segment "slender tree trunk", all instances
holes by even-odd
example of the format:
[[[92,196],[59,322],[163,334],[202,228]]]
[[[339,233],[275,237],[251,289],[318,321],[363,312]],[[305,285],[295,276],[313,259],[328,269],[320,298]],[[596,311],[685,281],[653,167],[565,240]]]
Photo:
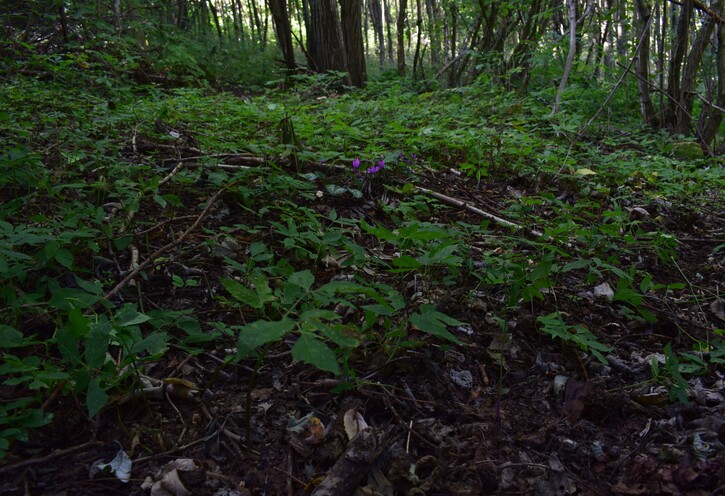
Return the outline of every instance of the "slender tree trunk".
[[[422,75],[421,63],[422,25],[422,13],[421,0],[416,0],[416,17],[417,37],[413,65],[413,80],[418,80]]]
[[[405,41],[404,37],[406,20],[407,0],[399,0],[397,23],[396,27],[397,41],[397,65],[398,75],[402,77],[405,75],[406,68],[405,49]]]
[[[217,33],[220,45],[223,43],[223,36],[218,14],[215,6],[212,0],[207,0],[209,9],[212,15],[212,19],[214,23]]]
[[[678,107],[679,113],[676,123],[675,132],[683,134],[689,134],[692,123],[692,115],[696,89],[698,72],[701,65],[703,56],[710,42],[715,27],[715,23],[711,15],[707,15],[696,35],[689,53],[687,57],[682,76],[681,87],[681,107]],[[720,1],[715,1],[711,7],[719,9]]]
[[[439,65],[441,57],[441,45],[439,25],[440,25],[440,15],[438,5],[435,0],[425,0],[425,5],[427,17],[427,24],[428,34],[430,41],[430,59],[432,67],[436,67]]]
[[[654,107],[651,99],[649,69],[650,42],[651,6],[648,0],[636,0],[637,17],[639,25],[638,34],[638,39],[642,40],[635,59],[635,72],[637,76],[637,81],[640,110],[641,115],[646,123],[652,125],[657,125],[655,121],[656,117]]]
[[[680,7],[680,14],[678,18],[676,27],[675,38],[672,42],[672,51],[670,63],[670,68],[668,76],[667,91],[669,98],[667,117],[666,122],[675,129],[679,128],[678,119],[681,115],[681,111],[679,107],[681,103],[681,93],[680,86],[682,66],[687,49],[689,33],[689,26],[693,11],[692,0],[685,0]]]
[[[362,32],[362,21],[361,17],[362,9],[362,4],[361,0],[340,0],[342,29],[350,77],[350,81],[353,85],[361,88],[364,87],[366,79],[366,68]]]
[[[666,34],[668,30],[668,25],[667,2],[657,2],[657,7],[661,7],[661,14],[656,14],[657,17],[661,19],[660,31],[658,39],[658,57],[659,85],[660,89],[659,94],[659,104],[660,114],[665,108],[665,96],[662,90],[665,88],[665,44]]]
[[[187,16],[188,12],[188,8],[185,0],[177,0],[176,17],[176,24],[177,28],[184,30],[188,27]]]
[[[67,17],[65,8],[63,0],[56,0],[56,4],[59,18],[60,22],[62,38],[65,45],[69,43],[68,28]]]
[[[260,17],[258,8],[255,0],[248,0],[248,4],[252,13],[252,21],[251,25],[253,26],[252,35],[256,32],[257,40],[260,44],[263,44],[263,38],[261,17]]]
[[[377,51],[381,71],[384,67],[385,55],[385,41],[381,0],[370,0],[370,14],[377,43]]]
[[[576,51],[576,0],[567,0],[569,23],[569,52],[567,56],[563,73],[558,89],[552,110],[552,114],[558,113],[561,101],[561,97],[567,85],[569,75]]]
[[[713,99],[717,107],[708,105],[704,106],[701,114],[699,126],[700,130],[701,138],[708,147],[712,147],[723,119],[723,110],[725,107],[725,25],[718,23],[716,43],[717,41],[716,61],[717,79],[714,85],[715,94],[711,96],[711,103]],[[718,1],[713,3],[711,10],[721,17],[723,14],[723,1]],[[722,146],[717,149],[718,154],[725,153],[725,149]]]
[[[392,36],[392,26],[393,22],[392,15],[390,7],[390,0],[383,0],[383,7],[385,11],[384,13],[386,34],[387,38],[387,44],[388,60],[390,64],[394,63],[393,47]]]
[[[457,72],[456,70],[457,44],[457,22],[458,16],[455,4],[452,0],[449,5],[451,18],[451,29],[450,50],[451,70],[448,71],[448,87],[455,87],[458,82],[455,77]]]

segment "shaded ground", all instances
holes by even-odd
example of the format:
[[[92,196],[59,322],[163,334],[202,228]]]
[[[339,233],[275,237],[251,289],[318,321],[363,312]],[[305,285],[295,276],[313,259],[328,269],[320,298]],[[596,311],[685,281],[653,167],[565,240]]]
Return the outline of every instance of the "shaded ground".
[[[461,277],[461,284],[444,292],[415,279],[405,281],[408,299],[431,303],[466,324],[450,331],[465,344],[458,347],[409,328],[414,346],[390,339],[359,347],[349,361],[359,380],[337,378],[291,359],[291,340],[272,347],[254,376],[254,359],[219,367],[236,341],[229,335],[195,354],[173,346],[160,362],[145,365],[144,375],[167,384],[159,395],[120,396],[91,423],[83,406],[70,399],[49,398],[47,407],[58,419],[26,443],[19,443],[0,468],[0,494],[185,494],[353,494],[375,495],[578,494],[725,494],[725,436],[722,356],[697,355],[705,365],[684,384],[676,381],[663,350],[668,342],[675,351],[691,351],[693,340],[712,342],[714,329],[722,328],[723,254],[714,249],[723,242],[725,213],[718,192],[712,195],[712,207],[699,211],[664,203],[629,206],[641,208],[678,239],[676,264],[664,264],[652,250],[625,247],[619,257],[652,274],[655,284],[687,280],[686,288],[655,293],[641,304],[658,318],[654,324],[622,311],[623,303],[595,296],[592,288],[606,280],[588,277],[584,269],[560,273],[544,295],[497,320],[509,297],[504,284],[483,286],[478,279]],[[204,243],[228,226],[242,264],[248,247],[255,240],[274,245],[274,233],[246,233],[234,228],[250,216],[250,226],[260,222],[229,193],[221,195],[196,229],[172,250],[173,263],[145,271],[139,287],[121,287],[117,301],[135,301],[140,293],[145,309],[193,309],[201,322],[245,323],[242,313],[220,303],[225,265]],[[417,183],[498,216],[520,196],[536,195],[544,185],[557,196],[575,195],[570,186],[539,178],[476,182],[452,173],[415,179]],[[396,207],[403,198],[375,183],[361,200],[350,196],[294,199],[325,216],[334,207],[339,217],[396,227],[384,205]],[[150,201],[137,216],[160,221],[144,226],[148,253],[160,248],[192,225],[211,193],[202,184],[182,194],[183,204],[174,222],[163,222],[158,205]],[[612,348],[604,365],[591,354],[542,334],[537,318],[559,309],[571,323],[584,324],[601,343]],[[480,269],[487,258],[511,249],[534,264],[543,252],[536,243],[492,225],[490,235],[469,240],[471,268]],[[354,275],[398,286],[396,277],[371,270],[344,268],[331,263],[311,267],[318,282]],[[483,219],[474,212],[433,202],[419,214],[420,221],[480,223]],[[133,462],[130,482],[122,483],[111,474],[88,475],[96,460],[111,461],[122,446]],[[204,274],[200,286],[180,287],[172,282],[186,267]],[[358,228],[356,241],[378,257],[392,256],[393,247],[374,246]],[[347,436],[356,413],[371,428],[352,445]],[[532,207],[531,218],[557,215],[545,203]],[[129,266],[129,253],[114,254],[121,268]],[[187,395],[180,378],[203,390]],[[660,377],[652,377],[652,359],[660,360]],[[254,157],[238,157],[231,165],[250,164]],[[678,385],[688,403],[673,400]],[[143,153],[161,150],[151,142]],[[331,471],[337,482],[322,482]],[[324,168],[330,177],[343,172]],[[611,199],[601,198],[602,210]]]

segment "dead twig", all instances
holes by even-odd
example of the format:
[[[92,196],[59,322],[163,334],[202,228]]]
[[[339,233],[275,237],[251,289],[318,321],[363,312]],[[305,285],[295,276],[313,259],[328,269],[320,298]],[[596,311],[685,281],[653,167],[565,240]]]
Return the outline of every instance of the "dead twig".
[[[65,449],[59,450],[42,457],[29,459],[13,464],[2,467],[0,467],[0,475],[7,473],[16,471],[22,468],[33,465],[43,464],[56,458],[68,455],[75,452],[104,445],[104,443],[97,441],[92,441]]]
[[[491,220],[498,224],[512,228],[518,231],[524,231],[535,237],[541,237],[544,235],[540,231],[533,229],[529,229],[485,211],[471,205],[462,200],[448,196],[443,194],[420,186],[416,186],[416,190],[449,205],[459,207]]]

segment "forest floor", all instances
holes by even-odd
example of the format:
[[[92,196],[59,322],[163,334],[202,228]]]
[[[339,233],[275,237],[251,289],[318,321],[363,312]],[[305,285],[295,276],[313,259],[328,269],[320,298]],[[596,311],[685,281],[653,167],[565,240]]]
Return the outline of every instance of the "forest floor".
[[[109,392],[108,404],[90,421],[78,396],[48,395],[44,407],[56,420],[15,444],[0,466],[0,494],[305,495],[456,495],[511,494],[566,495],[725,494],[724,350],[721,345],[694,352],[692,343],[716,343],[725,322],[723,298],[725,215],[720,191],[705,192],[693,205],[685,198],[634,200],[621,212],[643,230],[615,232],[599,241],[622,265],[652,276],[627,288],[620,284],[603,259],[566,268],[553,255],[584,253],[591,240],[542,234],[536,225],[505,226],[491,217],[506,218],[511,205],[546,191],[558,201],[529,203],[529,218],[551,219],[559,215],[553,205],[576,200],[578,185],[551,177],[496,174],[477,180],[454,170],[386,170],[366,178],[360,194],[330,194],[329,184],[348,184],[351,168],[301,161],[297,176],[310,179],[303,189],[270,188],[253,202],[202,178],[186,188],[161,182],[158,194],[172,192],[181,199],[170,218],[160,202],[143,198],[135,217],[146,221],[133,236],[144,244],[140,261],[153,252],[155,260],[111,295],[113,304],[135,302],[148,311],[189,311],[216,340],[172,342],[162,355],[137,365],[136,383],[129,389]],[[383,305],[328,305],[350,329],[364,329],[340,357],[342,371],[336,375],[293,358],[294,334],[267,343],[259,357],[231,359],[237,346],[235,326],[246,326],[254,312],[229,296],[220,280],[262,261],[265,245],[276,260],[289,259],[298,273],[312,274],[316,287],[331,281],[366,280],[383,294],[394,287],[409,308],[432,305],[449,319],[398,325]],[[160,163],[197,153],[148,137],[126,146],[127,159]],[[324,256],[299,240],[323,239],[330,226],[342,226],[360,252],[350,264],[352,245],[339,245]],[[421,270],[407,270],[400,252],[411,247],[385,237],[400,236],[401,214],[417,220],[408,234]],[[669,260],[639,237],[654,225],[677,243],[661,247],[674,255]],[[97,268],[116,283],[124,281],[113,266],[131,267],[132,250],[116,250],[112,266]],[[453,249],[441,255],[439,226],[462,232]],[[248,154],[222,157],[228,167],[257,166],[265,160]],[[607,194],[596,197],[591,223],[606,223],[601,214],[613,206]],[[242,179],[249,191],[275,179],[251,172]],[[520,275],[515,293],[505,267]],[[301,227],[313,217],[321,221],[308,232]],[[270,283],[273,291],[285,286],[280,277]],[[475,276],[496,269],[501,278]],[[295,225],[286,208],[295,209]]]

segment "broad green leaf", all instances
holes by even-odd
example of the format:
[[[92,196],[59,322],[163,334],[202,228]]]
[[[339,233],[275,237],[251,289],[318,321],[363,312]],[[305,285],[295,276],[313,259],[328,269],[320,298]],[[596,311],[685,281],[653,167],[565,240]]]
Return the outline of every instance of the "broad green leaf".
[[[134,304],[125,304],[115,316],[114,319],[115,324],[122,327],[134,326],[149,321],[151,317],[137,311]]]
[[[458,265],[462,263],[462,259],[459,257],[454,255],[454,253],[460,246],[456,244],[452,244],[441,247],[437,247],[424,254],[419,257],[419,262],[425,265],[439,264]]]
[[[22,333],[16,329],[10,326],[6,325],[0,325],[0,348],[10,348],[21,347],[25,345],[23,338],[24,337]]]
[[[90,330],[85,339],[85,348],[84,357],[89,368],[96,369],[101,368],[105,361],[110,341],[110,335],[112,327],[109,321],[101,321],[91,325]]]
[[[255,292],[236,281],[231,279],[222,279],[220,281],[226,290],[231,294],[233,298],[253,308],[260,308],[261,304]]]
[[[345,348],[354,348],[360,344],[360,340],[357,336],[358,334],[352,327],[341,324],[330,325],[316,320],[310,320],[303,323],[301,327],[303,331],[313,332],[317,332],[340,347]]]
[[[309,269],[302,271],[296,272],[289,276],[288,282],[302,288],[305,292],[309,291],[311,287],[314,282],[314,277]]]
[[[67,329],[72,336],[76,338],[76,339],[87,335],[90,329],[90,323],[87,317],[77,308],[72,308],[68,314],[68,318]]]
[[[74,307],[79,306],[86,306],[90,307],[100,299],[99,295],[90,294],[85,290],[77,288],[60,288],[52,290],[52,296],[49,302],[49,306],[62,310],[69,310]]]
[[[65,249],[60,249],[55,253],[54,257],[56,261],[66,268],[71,269],[73,260],[73,255],[69,250]]]
[[[276,299],[269,285],[269,282],[265,274],[260,271],[255,271],[250,276],[250,281],[254,288],[261,308],[265,304],[273,301]]]
[[[262,305],[256,293],[247,287],[233,279],[222,279],[221,282],[224,287],[234,299],[253,308],[261,308]]]
[[[177,319],[175,323],[177,327],[185,332],[189,335],[196,335],[201,333],[201,327],[197,319],[190,316],[182,316]]]
[[[339,185],[333,184],[327,184],[326,187],[327,192],[331,194],[331,195],[338,196],[343,194],[347,192],[347,188],[344,187]]]
[[[317,309],[314,309],[303,312],[299,317],[299,321],[304,323],[309,320],[319,320],[336,321],[342,318],[339,314],[335,312],[330,310]]]
[[[168,340],[168,335],[163,332],[154,332],[142,340],[134,344],[129,353],[133,355],[136,355],[142,352],[146,352],[153,357],[163,354],[168,348],[167,342]]]
[[[108,396],[104,389],[101,387],[99,378],[92,378],[88,385],[86,401],[87,403],[87,409],[90,417],[92,418],[104,407],[108,400]]]
[[[444,338],[459,345],[463,343],[446,329],[447,324],[456,326],[463,325],[463,323],[444,314],[435,310],[432,305],[423,305],[420,312],[410,316],[410,322],[420,329],[420,330],[429,334]]]
[[[244,326],[232,326],[232,329],[239,330],[237,357],[240,358],[247,355],[258,347],[269,343],[281,340],[285,335],[293,329],[295,325],[294,321],[288,318],[278,321],[273,321],[259,320]]]
[[[396,258],[391,261],[393,266],[398,267],[389,271],[393,273],[406,272],[418,269],[421,265],[423,264],[414,258],[407,255],[403,255]]]
[[[341,373],[335,354],[324,342],[307,333],[303,333],[292,348],[292,355],[295,360],[301,361],[312,365],[321,370],[337,374]]]

